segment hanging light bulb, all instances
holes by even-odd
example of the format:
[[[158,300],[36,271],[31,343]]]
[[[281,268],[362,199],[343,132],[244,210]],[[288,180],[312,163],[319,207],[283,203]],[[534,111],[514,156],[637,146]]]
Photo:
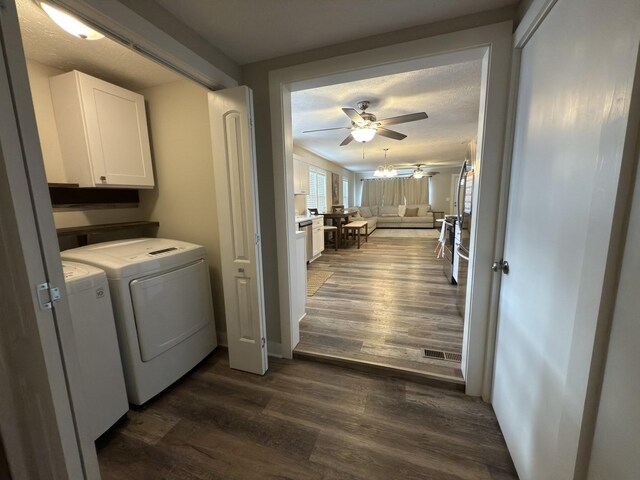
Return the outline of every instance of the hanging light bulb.
[[[94,30],[67,13],[45,2],[40,2],[40,6],[49,17],[60,27],[72,35],[82,39],[91,40],[96,40],[104,37],[102,34]]]

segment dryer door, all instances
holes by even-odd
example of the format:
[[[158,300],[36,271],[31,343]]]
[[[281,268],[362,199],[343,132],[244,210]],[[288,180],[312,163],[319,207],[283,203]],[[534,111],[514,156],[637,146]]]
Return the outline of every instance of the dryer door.
[[[208,269],[205,260],[199,261],[177,269],[132,281],[130,287],[141,358],[146,363],[192,335],[213,321],[212,302]]]

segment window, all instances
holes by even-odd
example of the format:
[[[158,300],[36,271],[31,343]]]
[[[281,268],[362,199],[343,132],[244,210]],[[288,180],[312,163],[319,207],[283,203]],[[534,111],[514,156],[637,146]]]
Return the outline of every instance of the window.
[[[342,184],[343,182],[343,204],[345,208],[349,208],[349,183],[347,179],[343,179]]]
[[[325,213],[327,206],[327,186],[326,173],[310,168],[309,173],[309,193],[306,200],[307,208],[317,208],[320,213]]]

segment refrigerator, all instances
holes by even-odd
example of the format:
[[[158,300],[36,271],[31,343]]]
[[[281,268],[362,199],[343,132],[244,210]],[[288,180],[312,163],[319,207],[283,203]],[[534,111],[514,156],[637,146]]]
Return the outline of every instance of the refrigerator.
[[[467,154],[459,174],[457,190],[457,215],[455,229],[453,268],[453,276],[457,284],[456,306],[459,313],[464,319],[469,265],[470,243],[470,233],[473,210],[473,198],[475,179],[474,171],[475,151],[475,141],[471,141],[467,149]]]

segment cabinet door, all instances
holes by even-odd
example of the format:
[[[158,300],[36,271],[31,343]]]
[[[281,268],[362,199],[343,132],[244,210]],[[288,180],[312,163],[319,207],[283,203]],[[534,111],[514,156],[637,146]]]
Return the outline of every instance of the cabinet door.
[[[87,75],[77,73],[85,116],[85,125],[90,155],[93,179],[96,185],[150,187],[154,185],[144,100],[143,96]]]
[[[317,219],[313,221],[312,233],[313,235],[313,255],[314,257],[320,254],[324,249],[324,236],[323,219]]]

